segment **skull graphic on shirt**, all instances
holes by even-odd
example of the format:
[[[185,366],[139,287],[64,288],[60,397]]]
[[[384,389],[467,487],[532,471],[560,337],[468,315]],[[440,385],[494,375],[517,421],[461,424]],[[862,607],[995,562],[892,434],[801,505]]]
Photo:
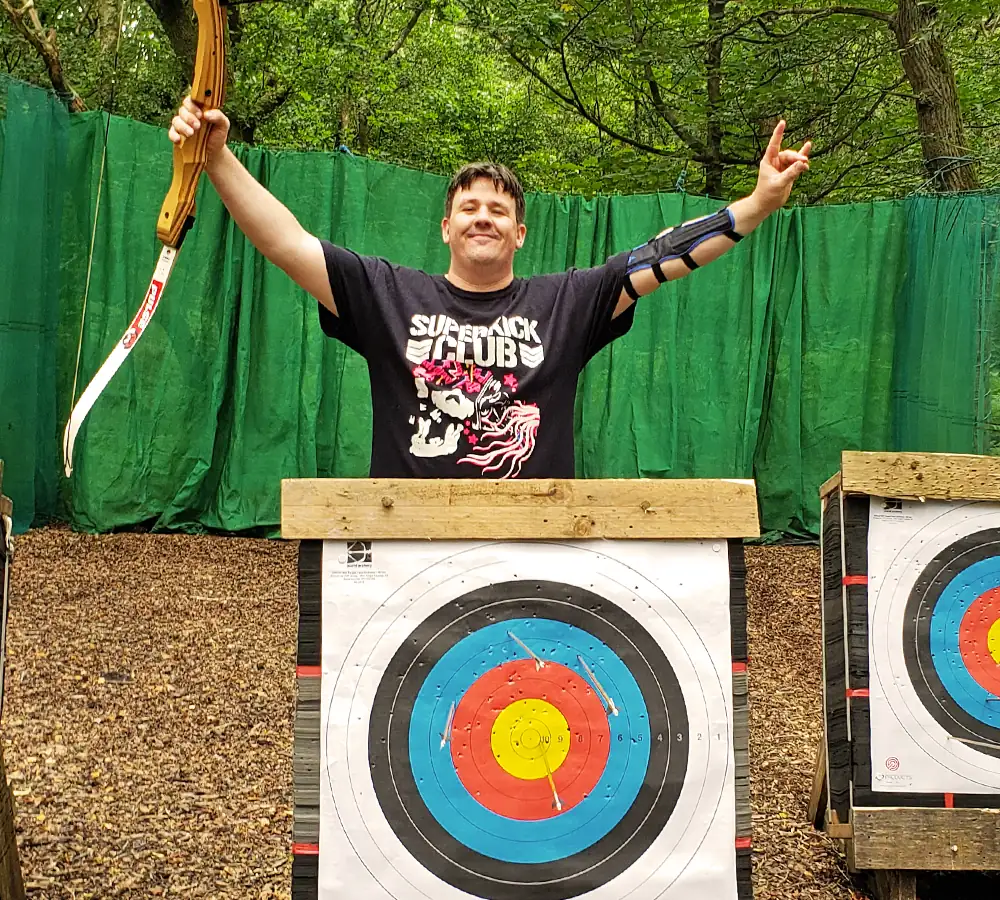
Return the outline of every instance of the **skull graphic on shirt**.
[[[474,364],[447,360],[425,360],[414,367],[413,374],[419,406],[418,413],[409,420],[417,428],[411,436],[410,453],[423,458],[455,455],[464,451],[456,463],[478,466],[483,474],[502,478],[515,477],[534,448],[540,418],[537,405],[513,399],[518,387],[517,378],[511,372],[499,379],[490,371]]]

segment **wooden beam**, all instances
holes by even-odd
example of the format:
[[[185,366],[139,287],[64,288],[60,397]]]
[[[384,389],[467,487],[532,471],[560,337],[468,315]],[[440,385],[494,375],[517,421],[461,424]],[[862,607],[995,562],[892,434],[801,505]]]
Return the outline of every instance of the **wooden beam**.
[[[760,535],[754,482],[746,480],[493,480],[291,479],[282,481],[282,537],[290,539],[660,539],[703,539],[751,537]]]
[[[1000,458],[974,455],[915,453],[884,453],[845,451],[842,455],[841,483],[843,491],[885,497],[926,500],[935,499],[1000,500]]]
[[[826,739],[824,733],[818,750],[808,810],[808,817],[816,829],[822,830],[825,822],[828,800],[826,788],[827,775]]]
[[[0,458],[0,515],[11,517],[13,516],[13,511],[12,500],[8,497],[4,496],[2,492],[3,477],[4,471],[4,461]]]
[[[848,847],[848,861],[852,870],[881,869],[914,870],[1000,870],[1000,809],[860,808],[854,808],[852,818],[854,833]]]
[[[837,472],[825,481],[821,486],[819,492],[820,497],[824,498],[840,487],[841,483],[841,473]]]

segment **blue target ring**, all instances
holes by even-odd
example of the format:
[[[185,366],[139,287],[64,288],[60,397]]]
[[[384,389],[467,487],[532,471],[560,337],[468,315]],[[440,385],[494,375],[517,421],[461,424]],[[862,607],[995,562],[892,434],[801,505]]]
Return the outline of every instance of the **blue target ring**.
[[[991,727],[1000,728],[1000,699],[980,685],[966,667],[960,647],[960,630],[963,618],[974,601],[985,592],[1000,586],[1000,558],[992,557],[975,563],[962,571],[944,587],[935,605],[930,624],[930,654],[936,672],[948,694],[965,712]]]
[[[510,863],[548,863],[579,853],[604,838],[630,809],[644,783],[649,763],[651,740],[648,713],[642,692],[628,667],[610,647],[589,633],[566,622],[539,618],[509,620],[482,628],[455,643],[428,672],[414,702],[409,727],[410,764],[418,790],[429,812],[453,838],[476,851]],[[560,816],[535,821],[515,820],[488,810],[469,794],[455,771],[450,752],[441,748],[441,736],[446,730],[452,707],[482,675],[504,662],[526,658],[525,649],[508,635],[512,632],[547,660],[559,663],[588,678],[578,659],[581,655],[613,699],[620,714],[609,717],[611,740],[607,763],[598,784],[583,801]]]

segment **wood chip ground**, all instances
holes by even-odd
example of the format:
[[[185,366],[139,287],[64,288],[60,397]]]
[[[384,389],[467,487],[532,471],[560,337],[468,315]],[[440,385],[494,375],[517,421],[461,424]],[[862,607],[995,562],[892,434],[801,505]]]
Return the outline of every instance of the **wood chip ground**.
[[[21,862],[31,900],[94,900],[161,897],[276,900],[290,897],[291,767],[296,621],[296,544],[247,538],[132,534],[89,536],[49,527],[18,537],[14,562],[2,738],[16,808]],[[850,878],[834,845],[805,820],[814,761],[821,733],[818,596],[819,562],[815,547],[749,548],[751,739],[754,810],[754,879],[756,900],[859,900],[867,895]],[[950,876],[920,881],[921,900],[998,895],[996,878]]]

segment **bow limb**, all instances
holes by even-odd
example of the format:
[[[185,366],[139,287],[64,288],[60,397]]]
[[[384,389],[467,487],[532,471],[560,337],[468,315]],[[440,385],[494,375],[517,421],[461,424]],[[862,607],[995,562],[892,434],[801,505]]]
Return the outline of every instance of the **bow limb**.
[[[194,219],[196,190],[207,161],[207,145],[212,126],[206,124],[192,137],[173,148],[173,178],[161,209],[157,224],[157,236],[163,245],[152,280],[141,305],[128,328],[74,406],[64,432],[64,465],[67,478],[72,474],[73,448],[83,422],[98,398],[145,331],[160,301],[180,246]],[[190,97],[205,110],[223,106],[225,87],[225,53],[223,16],[218,0],[192,0],[198,21],[198,42]]]

